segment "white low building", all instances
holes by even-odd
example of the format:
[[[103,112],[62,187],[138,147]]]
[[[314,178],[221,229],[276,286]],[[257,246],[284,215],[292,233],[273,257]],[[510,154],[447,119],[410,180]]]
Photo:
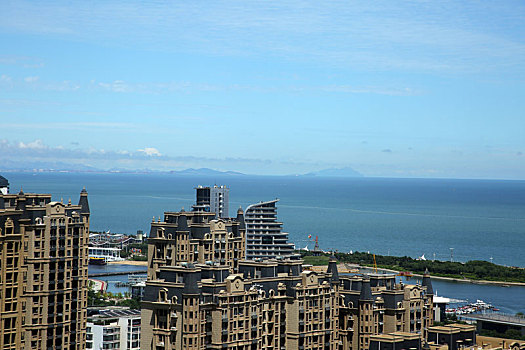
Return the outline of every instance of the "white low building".
[[[97,314],[88,316],[86,342],[86,348],[98,350],[102,349],[125,350],[140,350],[140,342],[141,320],[140,310],[132,310],[124,308],[114,307],[96,310]]]
[[[88,253],[90,258],[104,258],[105,262],[118,261],[122,261],[125,259],[121,257],[120,256],[120,249],[118,248],[110,248],[94,247],[90,246],[89,249],[89,253]]]

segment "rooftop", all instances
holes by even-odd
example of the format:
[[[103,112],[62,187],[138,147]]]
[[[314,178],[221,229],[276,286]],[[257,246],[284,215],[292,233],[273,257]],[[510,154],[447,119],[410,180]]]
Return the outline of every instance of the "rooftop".
[[[8,180],[4,177],[0,175],[0,187],[5,187],[9,186],[9,184]]]
[[[90,318],[109,318],[130,317],[135,317],[141,315],[141,311],[137,309],[131,309],[124,307],[112,306],[107,307],[95,308],[88,308],[88,313]]]

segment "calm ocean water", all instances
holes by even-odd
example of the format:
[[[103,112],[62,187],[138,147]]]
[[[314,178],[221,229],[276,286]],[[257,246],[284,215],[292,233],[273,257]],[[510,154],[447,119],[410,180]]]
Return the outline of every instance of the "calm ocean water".
[[[22,186],[25,192],[39,192],[50,193],[58,200],[71,198],[76,203],[83,185],[88,191],[92,215],[91,230],[131,233],[141,230],[148,232],[152,216],[161,217],[164,211],[189,210],[194,201],[194,187],[198,185],[224,184],[230,186],[230,215],[234,215],[238,207],[264,200],[280,198],[277,215],[297,247],[314,246],[308,235],[319,236],[320,248],[344,251],[368,251],[379,254],[404,255],[449,260],[452,247],[454,260],[463,261],[477,259],[489,261],[492,256],[494,263],[525,267],[525,181],[356,178],[344,179],[297,177],[256,177],[252,176],[214,177],[185,177],[165,175],[111,174],[27,173],[4,173],[11,185],[11,192],[17,192]]]
[[[92,217],[91,230],[133,233],[140,229],[148,232],[151,218],[160,216],[167,210],[189,209],[194,200],[194,186],[199,185],[227,184],[230,188],[230,215],[234,214],[237,208],[262,200],[280,198],[279,217],[291,239],[299,247],[313,244],[307,238],[308,234],[318,235],[322,249],[334,248],[343,251],[369,251],[381,254],[420,256],[424,254],[428,258],[450,259],[450,248],[454,247],[454,260],[487,259],[493,258],[496,263],[525,267],[525,181],[430,180],[414,179],[333,179],[282,177],[250,177],[194,178],[163,175],[99,174],[51,174],[5,173],[11,184],[11,192],[18,192],[21,186],[27,192],[51,193],[56,201],[62,198],[66,202],[70,197],[75,204],[83,185],[88,189]],[[506,313],[525,312],[525,288],[466,284],[434,280],[433,284],[439,295],[472,301],[480,298],[493,304]],[[127,282],[127,276],[111,276],[103,279],[109,282],[109,291],[126,292],[126,288],[116,287],[116,281]],[[138,268],[124,265],[90,266],[90,271],[109,270],[130,271]]]

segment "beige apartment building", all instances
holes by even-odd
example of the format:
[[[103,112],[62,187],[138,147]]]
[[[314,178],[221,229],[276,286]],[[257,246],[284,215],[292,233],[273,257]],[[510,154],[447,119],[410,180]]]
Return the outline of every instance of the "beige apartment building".
[[[51,201],[51,195],[27,193],[21,191],[17,194],[0,194],[0,348],[5,350],[10,349],[85,349],[87,293],[89,218],[90,214],[87,193],[84,188],[80,194],[79,205]]]
[[[202,211],[180,212],[165,212],[163,221],[157,220],[152,220],[149,240],[148,259],[148,278],[153,280],[157,278],[160,268],[164,266],[176,266],[182,263],[198,263],[202,264],[214,262],[229,266],[232,272],[237,270],[239,262],[245,258],[245,228],[243,212],[239,209],[237,218],[215,219],[216,214]]]
[[[214,215],[199,213],[165,213],[164,222],[153,221],[149,240],[148,275],[142,306],[142,324],[141,349],[168,350],[175,349],[202,350],[206,349],[337,350],[368,350],[377,340],[377,335],[388,334],[396,341],[401,338],[412,344],[423,344],[433,320],[432,289],[429,275],[425,274],[422,285],[405,285],[396,283],[394,275],[379,274],[363,275],[339,275],[336,260],[332,258],[326,272],[319,273],[303,269],[302,261],[283,258],[260,261],[243,260],[245,233],[243,212],[239,211],[236,219],[216,219]]]

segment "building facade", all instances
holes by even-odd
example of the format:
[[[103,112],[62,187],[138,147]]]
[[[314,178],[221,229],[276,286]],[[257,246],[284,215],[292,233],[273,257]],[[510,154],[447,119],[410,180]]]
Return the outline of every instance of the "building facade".
[[[3,194],[8,194],[9,192],[9,184],[8,180],[4,177],[0,175],[0,195]]]
[[[219,186],[215,185],[212,187],[206,187],[200,186],[196,187],[196,203],[193,207],[193,211],[201,211],[215,213],[218,218],[227,218],[229,215],[229,188],[223,185]]]
[[[283,256],[289,256],[293,254],[294,249],[294,245],[288,242],[288,233],[282,232],[282,222],[277,222],[277,209],[276,205],[278,199],[275,200],[253,204],[247,207],[245,213],[246,235],[246,259],[268,259]]]
[[[335,258],[331,260],[326,272],[303,270],[302,261],[284,258],[250,261],[238,255],[237,261],[223,258],[211,248],[220,250],[221,238],[231,235],[232,239],[244,240],[244,218],[241,210],[236,219],[218,220],[203,213],[165,213],[164,222],[153,222],[149,243],[148,274],[142,305],[142,328],[141,349],[196,349],[280,349],[365,350],[370,349],[376,335],[395,333],[404,334],[407,341],[422,341],[427,337],[428,327],[433,324],[432,286],[427,273],[421,285],[405,285],[396,283],[395,275],[339,275]],[[230,256],[243,244],[231,245],[225,240],[225,256]],[[216,229],[219,223],[229,228]]]
[[[437,346],[441,346],[446,345],[446,349],[453,350],[463,349],[473,347],[476,345],[476,325],[460,324],[449,324],[451,325],[429,327],[428,332],[428,343]]]
[[[95,311],[88,317],[86,331],[86,348],[91,349],[136,350],[140,350],[141,319],[140,310],[133,310],[121,308],[110,307],[110,308]]]
[[[79,205],[66,204],[51,201],[51,195],[43,194],[28,194],[22,193],[0,195],[0,349],[85,349],[85,339],[87,296],[89,218],[90,214],[86,189],[81,191]]]
[[[239,210],[236,218],[222,219],[216,219],[215,214],[211,213],[194,211],[190,212],[165,212],[163,221],[158,220],[151,223],[151,229],[148,241],[148,279],[156,279],[160,271],[159,269],[164,266],[176,266],[182,263],[199,263],[203,264],[212,262],[227,265],[233,271],[237,270],[239,262],[244,259],[245,226],[243,211]]]

